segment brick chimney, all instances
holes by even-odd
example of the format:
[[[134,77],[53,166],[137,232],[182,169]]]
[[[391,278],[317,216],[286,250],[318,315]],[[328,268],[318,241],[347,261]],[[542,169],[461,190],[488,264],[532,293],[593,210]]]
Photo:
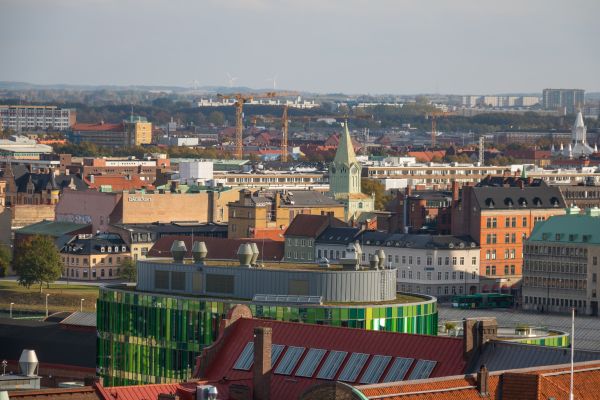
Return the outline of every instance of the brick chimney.
[[[476,355],[480,352],[484,344],[489,341],[497,338],[498,325],[495,318],[463,319],[463,358],[467,361],[471,360]]]
[[[488,384],[489,378],[489,372],[485,365],[482,365],[478,371],[476,380],[477,378],[476,386],[478,391],[481,396],[487,396],[489,392],[488,393],[489,382]]]
[[[270,400],[271,357],[272,335],[272,329],[269,327],[256,327],[254,330],[254,355],[253,378],[253,400]]]
[[[457,181],[453,179],[451,187],[452,189],[452,201],[454,202],[458,201],[459,197],[459,185]]]

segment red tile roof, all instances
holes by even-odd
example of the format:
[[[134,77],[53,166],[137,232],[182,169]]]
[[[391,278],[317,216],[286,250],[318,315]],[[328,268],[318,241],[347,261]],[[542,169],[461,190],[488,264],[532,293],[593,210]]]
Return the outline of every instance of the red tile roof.
[[[204,241],[207,247],[208,252],[207,259],[215,259],[228,260],[233,259],[237,260],[237,250],[241,244],[256,242],[260,252],[259,260],[270,261],[279,261],[283,259],[284,253],[284,243],[280,241],[274,241],[266,239],[241,239],[219,238],[205,237],[195,236],[193,241]],[[165,236],[159,239],[149,251],[148,257],[171,257],[170,249],[174,240],[182,240],[186,243],[187,252],[186,257],[192,257],[191,248],[192,250],[192,236],[172,235],[174,236]]]
[[[174,394],[178,392],[178,389],[184,386],[184,384],[179,384],[175,383],[173,384],[152,384],[132,386],[104,387],[100,385],[96,386],[99,391],[105,400],[153,400],[157,399],[159,394]]]
[[[240,318],[229,327],[227,335],[223,335],[221,349],[213,362],[208,367],[206,375],[201,378],[216,385],[223,398],[228,398],[228,382],[234,382],[252,386],[252,371],[233,370],[234,364],[248,342],[253,341],[253,330],[257,327],[272,327],[272,340],[274,344],[331,350],[347,351],[348,355],[336,374],[336,379],[348,361],[350,353],[357,352],[369,354],[369,358],[357,377],[357,383],[368,366],[373,355],[384,355],[438,361],[432,373],[433,377],[452,375],[463,372],[465,365],[462,356],[462,340],[454,338],[386,332],[308,324],[244,318]],[[311,386],[329,381],[313,378],[304,378],[294,375],[306,355],[306,350],[289,376],[273,373],[271,379],[271,399],[295,399]],[[273,367],[273,371],[282,359],[286,348]],[[322,365],[328,354],[320,361]],[[391,361],[382,377],[391,366]]]
[[[570,368],[567,364],[557,368],[557,366],[539,367],[490,373],[488,383],[488,394],[485,399],[535,400],[553,398],[560,400],[569,398]],[[456,376],[418,381],[395,382],[387,384],[356,386],[357,389],[370,399],[385,400],[479,400],[483,398],[477,390],[475,375]],[[600,399],[598,392],[600,385],[600,363],[596,361],[575,364],[574,385],[574,395],[577,400]]]
[[[126,190],[147,188],[148,189],[152,189],[155,187],[147,181],[142,180],[139,176],[132,176],[130,180],[126,176],[120,175],[94,175],[94,182],[92,183],[89,177],[84,180],[90,189],[97,189],[101,186],[111,185],[112,191],[122,191]]]
[[[446,153],[445,150],[440,150],[436,151],[416,151],[408,152],[408,156],[415,157],[417,161],[424,162],[429,162],[433,161],[434,158],[442,159],[444,158]]]
[[[119,124],[103,123],[77,123],[73,125],[72,130],[75,131],[121,131],[124,129],[124,125],[120,123]]]

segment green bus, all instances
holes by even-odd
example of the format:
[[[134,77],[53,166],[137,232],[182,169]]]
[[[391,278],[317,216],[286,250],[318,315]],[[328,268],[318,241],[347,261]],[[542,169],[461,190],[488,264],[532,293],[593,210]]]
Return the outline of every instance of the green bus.
[[[503,308],[511,308],[514,304],[514,296],[509,294],[491,293],[479,293],[479,294],[456,296],[452,297],[452,307],[456,308],[469,309]]]

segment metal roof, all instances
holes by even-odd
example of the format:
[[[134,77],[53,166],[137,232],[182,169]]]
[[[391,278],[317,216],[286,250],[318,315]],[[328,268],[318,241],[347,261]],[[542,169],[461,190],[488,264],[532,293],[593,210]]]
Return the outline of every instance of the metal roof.
[[[73,312],[73,313],[61,321],[60,324],[64,325],[79,326],[96,327],[97,319],[97,314],[94,312]]]
[[[574,214],[554,216],[544,221],[537,223],[529,239],[530,242],[536,242],[541,241],[545,242],[568,243],[600,244],[600,216],[596,216],[593,209],[585,215]]]
[[[46,221],[43,221],[29,225],[15,231],[20,234],[43,235],[55,237],[59,237],[70,233],[77,230],[92,226],[89,224],[81,224],[70,222]]]

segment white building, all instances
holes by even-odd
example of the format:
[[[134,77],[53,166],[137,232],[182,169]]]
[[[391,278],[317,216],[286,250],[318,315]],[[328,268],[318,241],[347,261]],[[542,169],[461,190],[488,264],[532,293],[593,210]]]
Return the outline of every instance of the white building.
[[[179,162],[179,170],[180,180],[183,182],[196,182],[205,183],[213,180],[214,176],[213,169],[213,161],[194,160]]]
[[[447,235],[438,235],[389,234],[384,232],[369,231],[353,236],[348,228],[329,228],[315,240],[316,260],[324,257],[333,263],[337,263],[346,256],[345,252],[350,242],[356,241],[362,250],[361,265],[368,266],[372,257],[380,250],[384,251],[386,258],[384,264],[385,268],[398,268],[397,291],[426,294],[448,299],[452,296],[479,292],[479,260],[480,248],[469,238],[458,237]]]
[[[581,111],[579,111],[572,129],[572,141],[566,149],[561,146],[560,152],[562,156],[567,157],[571,159],[589,155],[597,151],[597,147],[593,148],[587,143],[587,129],[584,123]]]
[[[6,105],[0,105],[0,126],[4,129],[10,129],[17,132],[25,130],[44,129],[67,130],[75,123],[75,110],[67,109],[61,109],[54,106],[36,106]]]

